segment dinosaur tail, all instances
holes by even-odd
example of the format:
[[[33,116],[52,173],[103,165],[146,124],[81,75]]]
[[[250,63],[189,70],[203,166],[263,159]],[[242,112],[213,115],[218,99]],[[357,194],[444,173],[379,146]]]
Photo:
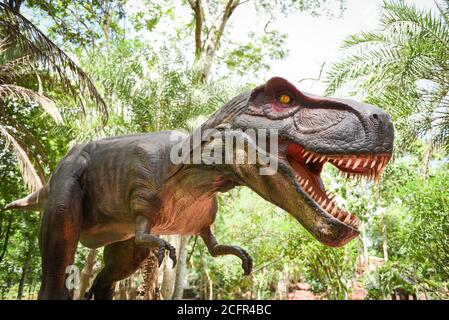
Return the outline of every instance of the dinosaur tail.
[[[4,210],[13,209],[18,209],[34,211],[43,211],[46,205],[48,196],[48,185],[45,186],[25,197],[21,199],[16,200],[8,204],[4,208]]]

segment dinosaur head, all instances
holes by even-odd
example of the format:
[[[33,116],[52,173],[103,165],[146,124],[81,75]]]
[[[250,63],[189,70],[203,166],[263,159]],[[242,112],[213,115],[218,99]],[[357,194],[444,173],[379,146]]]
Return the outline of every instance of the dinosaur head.
[[[324,165],[329,164],[336,167],[349,178],[364,177],[368,179],[378,179],[389,160],[392,153],[394,133],[391,120],[387,113],[374,106],[350,100],[324,98],[304,93],[284,79],[276,77],[271,79],[265,84],[235,98],[213,116],[208,122],[215,127],[225,124],[234,129],[275,129],[278,133],[278,147],[277,154],[269,154],[278,161],[278,168],[273,175],[261,175],[259,171],[260,163],[253,164],[233,165],[233,170],[241,184],[248,186],[264,198],[290,213],[317,239],[326,245],[335,246],[343,245],[358,235],[359,220],[356,216],[338,207],[326,190],[320,177]]]

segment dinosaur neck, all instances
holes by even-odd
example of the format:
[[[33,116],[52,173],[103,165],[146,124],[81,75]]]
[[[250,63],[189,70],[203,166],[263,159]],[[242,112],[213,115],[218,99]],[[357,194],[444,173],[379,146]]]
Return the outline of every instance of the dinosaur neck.
[[[201,165],[185,165],[175,176],[173,180],[177,187],[191,194],[196,198],[210,197],[214,196],[217,192],[225,192],[238,185],[237,181],[233,173],[224,167],[200,164]]]
[[[176,151],[170,153],[179,156],[178,160],[183,164],[173,166],[172,172],[177,172],[169,179],[173,181],[173,186],[198,197],[207,196],[212,196],[219,192],[225,192],[240,184],[232,164],[224,164],[226,162],[222,151],[225,150],[224,139],[208,138],[208,134],[204,127],[184,138]],[[214,155],[221,155],[216,159]],[[218,162],[222,164],[214,164]]]

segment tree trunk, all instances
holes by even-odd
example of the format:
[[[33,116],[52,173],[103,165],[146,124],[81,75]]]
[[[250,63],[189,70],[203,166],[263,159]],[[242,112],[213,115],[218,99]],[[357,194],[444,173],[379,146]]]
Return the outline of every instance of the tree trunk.
[[[2,261],[7,251],[8,244],[10,235],[12,230],[12,224],[13,216],[11,213],[8,217],[8,224],[6,228],[5,235],[5,237],[1,253],[0,254],[0,262]]]
[[[27,258],[22,269],[21,277],[19,283],[18,293],[17,298],[19,300],[21,300],[23,296],[24,289],[26,277],[28,270],[29,258]]]
[[[24,0],[4,0],[3,2],[4,4],[9,6],[13,11],[20,12],[20,8]]]
[[[203,271],[203,275],[202,280],[203,288],[202,292],[201,297],[204,300],[213,300],[214,295],[213,294],[213,282],[210,276],[210,275],[206,258],[205,259],[204,253],[201,253],[201,268]]]
[[[277,293],[276,295],[278,296],[279,300],[288,300],[289,286],[289,276],[288,267],[285,263],[284,267],[284,271],[280,272],[280,276],[277,285]]]
[[[173,268],[172,265],[173,262],[166,256],[163,263],[163,278],[161,288],[161,293],[164,300],[171,300],[173,296],[175,284],[176,276],[176,269]],[[176,249],[177,256],[179,256],[180,244],[180,236],[169,235],[166,240],[173,245]],[[179,258],[177,263],[180,263]]]
[[[202,63],[202,68],[200,76],[200,82],[205,83],[209,81],[214,60],[215,60],[216,54],[220,46],[222,37],[224,33],[228,21],[235,9],[239,5],[239,1],[232,0],[228,0],[221,12],[211,12],[208,1],[196,0],[189,0],[189,2],[194,14],[195,24],[195,55],[197,59],[201,59]],[[220,17],[220,18],[213,22],[214,17]],[[219,8],[213,8],[216,10]]]
[[[93,270],[96,260],[97,253],[97,249],[91,249],[88,254],[86,260],[85,266],[82,270],[80,280],[80,285],[78,293],[77,298],[81,300],[84,299],[85,292],[86,292],[89,287],[90,282],[90,278],[92,277]]]
[[[369,264],[369,258],[367,240],[366,230],[366,226],[365,222],[362,222],[361,231],[361,237],[363,249],[363,272],[366,272]]]
[[[181,236],[178,255],[179,255],[178,262],[176,270],[176,274],[174,287],[174,291],[172,299],[175,300],[179,300],[183,298],[183,294],[185,285],[185,279],[187,264],[187,257],[188,245],[190,236]]]

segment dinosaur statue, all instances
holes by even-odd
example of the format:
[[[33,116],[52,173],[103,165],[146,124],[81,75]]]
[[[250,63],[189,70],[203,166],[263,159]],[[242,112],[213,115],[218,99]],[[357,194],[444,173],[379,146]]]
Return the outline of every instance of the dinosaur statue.
[[[332,164],[349,177],[378,179],[392,154],[394,131],[390,117],[379,108],[350,100],[325,98],[303,93],[286,80],[276,77],[252,90],[238,95],[217,111],[202,125],[201,129],[231,130],[248,129],[274,129],[278,131],[277,154],[271,154],[267,147],[268,156],[277,158],[278,166],[276,173],[263,175],[258,171],[264,164],[258,160],[253,164],[240,164],[172,163],[169,153],[177,141],[172,139],[174,131],[167,131],[107,138],[73,147],[60,162],[47,185],[26,197],[8,204],[7,209],[43,210],[39,240],[42,262],[42,275],[39,299],[70,299],[72,293],[65,287],[66,267],[73,263],[78,241],[88,248],[104,247],[105,266],[95,279],[88,296],[97,299],[111,299],[116,282],[133,274],[147,257],[151,248],[158,248],[158,259],[160,264],[166,253],[176,263],[175,249],[172,245],[158,236],[171,234],[200,235],[212,256],[235,255],[241,259],[245,275],[252,270],[252,259],[246,251],[237,246],[218,244],[211,230],[217,211],[217,193],[227,191],[236,186],[247,186],[265,199],[290,213],[318,240],[327,246],[341,246],[357,236],[358,218],[339,207],[325,190],[320,174],[325,163]],[[179,133],[185,139],[190,139],[190,135]],[[204,148],[209,144],[205,142],[198,147]],[[245,152],[245,147],[237,152]]]

